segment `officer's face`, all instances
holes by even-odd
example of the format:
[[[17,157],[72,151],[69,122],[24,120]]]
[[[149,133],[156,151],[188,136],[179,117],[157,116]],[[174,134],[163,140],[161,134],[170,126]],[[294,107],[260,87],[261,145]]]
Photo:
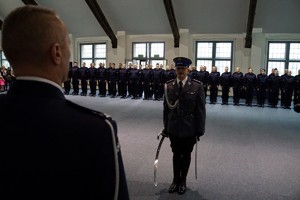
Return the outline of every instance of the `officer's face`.
[[[176,73],[179,80],[184,80],[188,74],[188,68],[186,67],[176,67]]]

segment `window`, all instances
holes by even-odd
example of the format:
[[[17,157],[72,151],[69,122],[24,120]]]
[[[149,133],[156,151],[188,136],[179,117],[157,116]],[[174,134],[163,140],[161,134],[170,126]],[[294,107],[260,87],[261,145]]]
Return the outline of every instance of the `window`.
[[[0,51],[0,63],[2,67],[3,65],[7,68],[11,66],[10,65],[5,56],[3,51]]]
[[[149,43],[151,42],[148,42],[144,43],[133,43],[133,49],[132,58],[135,63],[142,64],[150,64],[154,65],[157,63],[161,64],[165,64],[165,43],[161,42],[155,42]]]
[[[300,68],[300,42],[269,42],[268,44],[268,48],[267,69],[267,74],[271,73],[272,69],[273,68],[277,68],[280,75],[284,74],[284,70],[287,69],[291,70],[292,74],[293,75],[297,75]]]
[[[200,65],[206,66],[208,72],[211,72],[212,66],[216,66],[219,72],[223,73],[226,66],[229,67],[230,72],[232,68],[233,52],[233,42],[212,42],[208,41],[206,42],[202,42],[198,41],[197,43],[196,41],[196,66],[199,71]]]
[[[85,62],[87,67],[91,66],[90,65],[90,63],[94,62],[96,67],[99,66],[99,63],[103,63],[106,64],[106,44],[81,44],[80,47],[80,61],[79,66],[81,66],[83,62]]]

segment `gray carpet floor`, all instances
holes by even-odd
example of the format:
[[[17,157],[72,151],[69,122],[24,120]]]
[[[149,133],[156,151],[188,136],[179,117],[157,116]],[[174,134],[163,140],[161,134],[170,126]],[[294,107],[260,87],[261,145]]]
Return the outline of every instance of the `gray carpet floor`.
[[[268,107],[260,108],[255,106],[251,107],[215,104],[215,105],[206,104],[207,114],[206,131],[198,145],[197,161],[198,169],[198,180],[195,179],[195,160],[193,151],[191,164],[187,182],[187,191],[183,196],[168,193],[168,188],[172,180],[172,154],[169,139],[164,141],[161,151],[158,166],[158,186],[153,185],[153,164],[156,151],[159,142],[156,137],[163,127],[162,119],[163,101],[145,101],[141,99],[135,100],[128,99],[72,96],[68,95],[67,99],[89,108],[104,112],[110,115],[118,122],[118,134],[121,146],[131,200],[264,200],[300,200],[300,115],[292,110],[280,109],[273,109]]]

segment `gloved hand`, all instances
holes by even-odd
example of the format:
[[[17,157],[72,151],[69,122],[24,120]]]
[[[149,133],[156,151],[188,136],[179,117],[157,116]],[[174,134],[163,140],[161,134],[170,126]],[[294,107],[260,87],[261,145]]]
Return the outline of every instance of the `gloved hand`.
[[[164,129],[161,131],[161,135],[165,137],[169,137],[169,134],[166,129]]]

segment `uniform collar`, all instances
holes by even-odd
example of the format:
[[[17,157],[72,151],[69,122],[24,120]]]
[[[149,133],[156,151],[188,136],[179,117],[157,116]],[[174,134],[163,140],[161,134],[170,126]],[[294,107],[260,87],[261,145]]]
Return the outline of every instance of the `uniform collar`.
[[[184,86],[188,78],[188,77],[187,75],[185,79],[181,81],[183,84],[182,86]],[[180,81],[177,77],[177,83],[178,85]]]

